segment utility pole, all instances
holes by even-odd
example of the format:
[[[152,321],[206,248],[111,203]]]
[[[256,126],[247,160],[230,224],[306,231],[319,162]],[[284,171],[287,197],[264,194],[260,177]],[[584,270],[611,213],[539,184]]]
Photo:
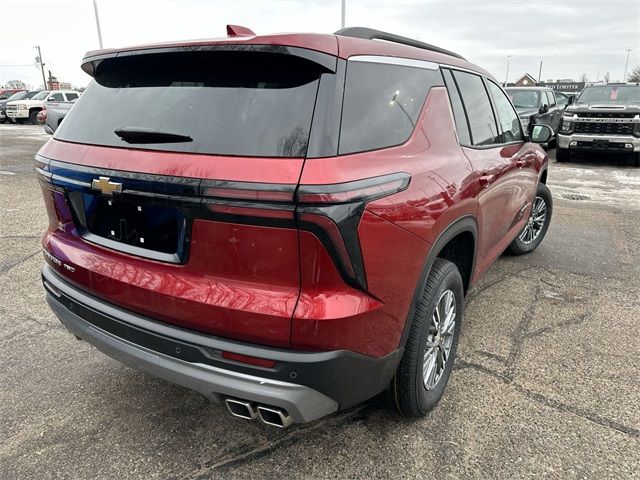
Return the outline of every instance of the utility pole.
[[[541,58],[539,69],[538,79],[538,83],[539,85],[542,81],[542,71],[543,61]]]
[[[346,8],[346,0],[341,0],[341,28],[345,28]]]
[[[38,53],[38,62],[40,65],[43,82],[43,89],[47,91],[47,84],[45,75],[44,70],[44,63],[42,57],[40,46],[36,46],[35,48],[37,49]]]
[[[622,77],[622,82],[626,82],[627,72],[629,58],[630,52],[633,50],[631,49],[627,49],[627,55],[625,65],[623,79]]]
[[[103,45],[101,31],[99,16],[97,4],[97,0],[93,0],[93,4],[94,8],[95,16],[96,23],[100,49],[103,49]]]
[[[504,85],[505,87],[507,86],[509,71],[510,64],[510,60],[511,56],[509,54],[507,57],[507,65],[505,79]]]

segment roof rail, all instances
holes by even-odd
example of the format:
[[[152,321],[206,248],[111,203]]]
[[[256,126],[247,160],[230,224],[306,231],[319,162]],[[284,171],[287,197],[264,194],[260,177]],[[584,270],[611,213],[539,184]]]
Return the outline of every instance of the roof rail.
[[[409,38],[381,31],[364,27],[348,27],[338,30],[333,34],[337,35],[372,40],[377,39],[411,46],[440,53],[452,56],[463,60],[467,60],[459,54],[443,49],[439,47],[422,42]]]

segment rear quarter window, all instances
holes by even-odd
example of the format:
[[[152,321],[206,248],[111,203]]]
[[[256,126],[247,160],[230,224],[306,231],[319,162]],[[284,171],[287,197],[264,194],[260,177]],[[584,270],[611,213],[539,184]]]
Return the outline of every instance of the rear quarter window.
[[[432,86],[443,84],[441,73],[436,69],[373,62],[350,59],[347,63],[346,77],[339,145],[339,154],[346,154],[384,148],[402,144],[410,137],[429,91]]]

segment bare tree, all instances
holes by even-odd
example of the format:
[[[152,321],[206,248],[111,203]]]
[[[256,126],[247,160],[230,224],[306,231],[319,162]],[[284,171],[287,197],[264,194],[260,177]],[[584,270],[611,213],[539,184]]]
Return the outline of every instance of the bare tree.
[[[640,82],[640,65],[638,65],[628,74],[627,79],[628,82],[636,82],[634,83]]]
[[[5,88],[8,89],[26,89],[28,85],[24,82],[20,80],[11,80],[5,83]]]
[[[610,81],[610,74],[608,71],[604,76],[604,81],[605,83],[609,83]]]
[[[586,73],[583,73],[580,77],[579,81],[585,83],[583,82],[588,82],[588,78]]]

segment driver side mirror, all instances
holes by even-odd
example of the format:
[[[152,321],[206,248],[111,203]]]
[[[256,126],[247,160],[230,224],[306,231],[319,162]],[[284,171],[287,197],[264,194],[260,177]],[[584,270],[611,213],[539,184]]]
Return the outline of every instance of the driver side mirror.
[[[539,110],[539,113],[542,114],[547,113],[549,109],[549,106],[547,105],[542,105]]]
[[[533,126],[530,137],[531,141],[535,143],[541,144],[545,144],[549,142],[553,135],[553,131],[549,126],[545,125],[538,124]]]

